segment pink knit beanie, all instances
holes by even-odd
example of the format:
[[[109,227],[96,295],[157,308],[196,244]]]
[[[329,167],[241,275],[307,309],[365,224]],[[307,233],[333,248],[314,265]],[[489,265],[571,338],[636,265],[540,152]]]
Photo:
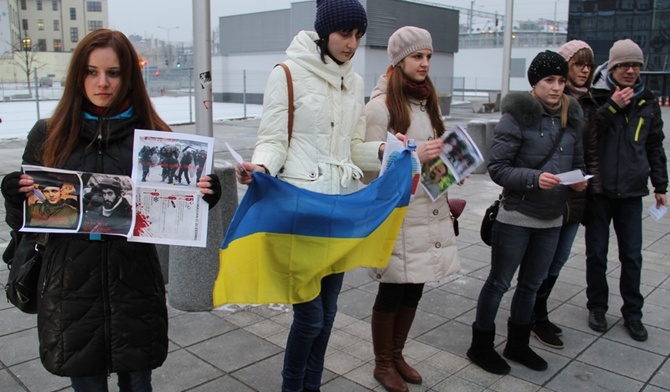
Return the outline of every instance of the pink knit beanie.
[[[568,61],[581,49],[587,49],[593,54],[592,48],[585,42],[581,40],[571,40],[562,45],[558,51],[558,53],[562,55],[565,60]]]

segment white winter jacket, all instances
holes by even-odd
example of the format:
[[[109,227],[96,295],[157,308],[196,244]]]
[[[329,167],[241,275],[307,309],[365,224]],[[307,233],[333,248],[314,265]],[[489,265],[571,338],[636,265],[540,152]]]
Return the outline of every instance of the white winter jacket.
[[[325,65],[322,61],[315,42],[319,38],[315,32],[302,31],[295,36],[287,51],[288,59],[286,63],[291,71],[294,91],[294,120],[292,138],[288,144],[288,98],[287,81],[282,67],[276,67],[269,76],[264,95],[263,114],[252,159],[253,163],[264,165],[272,175],[299,187],[326,194],[344,194],[358,190],[363,170],[378,170],[380,166],[378,156],[379,142],[364,143],[365,123],[363,82],[361,77],[354,72],[350,61],[340,66],[327,56]]]
[[[369,268],[369,274],[371,278],[384,283],[422,283],[438,281],[460,270],[456,239],[446,196],[433,202],[420,185],[410,203],[403,224],[389,262],[385,269]],[[365,109],[367,120],[366,140],[386,140],[389,121],[389,112],[385,103],[387,80],[384,74],[378,82]],[[433,128],[427,113],[421,110],[421,102],[414,99],[411,103],[411,124],[406,134],[407,138],[415,140],[417,147],[434,136]]]

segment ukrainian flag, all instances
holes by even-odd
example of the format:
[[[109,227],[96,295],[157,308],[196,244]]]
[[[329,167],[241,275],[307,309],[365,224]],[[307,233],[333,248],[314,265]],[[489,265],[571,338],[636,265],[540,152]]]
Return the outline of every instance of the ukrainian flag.
[[[220,250],[220,268],[213,292],[214,307],[229,303],[258,304],[278,303],[293,304],[306,302],[315,298],[321,290],[320,282],[323,277],[360,267],[386,267],[409,203],[412,183],[411,160],[409,152],[403,151],[383,175],[358,192],[346,195],[326,195],[299,188],[265,174],[253,173],[254,178],[233,218]]]

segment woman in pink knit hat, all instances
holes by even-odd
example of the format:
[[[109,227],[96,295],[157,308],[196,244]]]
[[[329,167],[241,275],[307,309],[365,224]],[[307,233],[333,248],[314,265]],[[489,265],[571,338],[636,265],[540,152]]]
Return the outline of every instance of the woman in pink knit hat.
[[[551,322],[548,317],[548,298],[556,282],[562,268],[570,256],[572,245],[578,231],[580,222],[589,219],[585,214],[587,193],[593,191],[594,186],[597,186],[599,175],[597,152],[597,140],[594,121],[594,113],[597,105],[590,92],[590,87],[594,71],[594,55],[592,49],[586,42],[579,40],[571,40],[563,45],[558,51],[568,63],[569,69],[564,92],[577,100],[583,110],[584,114],[581,130],[585,172],[594,175],[587,191],[578,192],[572,189],[563,216],[563,222],[556,251],[547,276],[537,292],[533,315],[533,325],[531,333],[542,343],[550,347],[560,349],[565,346],[559,337],[562,333],[562,329]]]

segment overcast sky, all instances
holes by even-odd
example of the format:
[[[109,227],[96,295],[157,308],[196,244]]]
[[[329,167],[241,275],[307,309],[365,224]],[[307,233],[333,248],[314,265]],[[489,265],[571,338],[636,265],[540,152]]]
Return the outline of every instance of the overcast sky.
[[[192,28],[192,0],[111,0],[107,2],[109,9],[109,20],[110,28],[122,31],[127,35],[136,34],[145,37],[167,40],[169,34],[170,41],[183,42],[191,42],[193,33]],[[215,31],[218,27],[218,17],[238,14],[290,8],[290,4],[301,0],[210,0],[211,12],[211,28]],[[514,20],[521,20],[554,19],[555,11],[557,20],[567,20],[568,0],[515,0],[514,7]],[[505,0],[474,0],[474,6],[470,0],[430,0],[426,2],[449,5],[457,7],[468,8],[472,6],[474,10],[503,14],[505,9]]]

